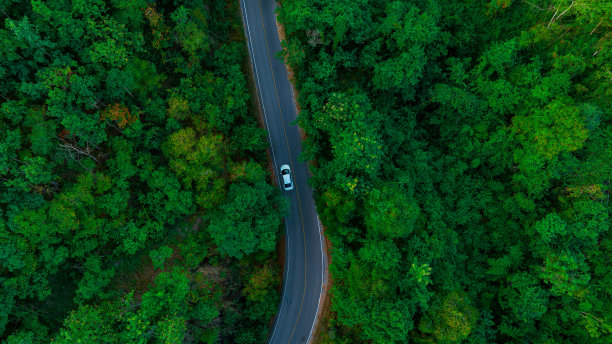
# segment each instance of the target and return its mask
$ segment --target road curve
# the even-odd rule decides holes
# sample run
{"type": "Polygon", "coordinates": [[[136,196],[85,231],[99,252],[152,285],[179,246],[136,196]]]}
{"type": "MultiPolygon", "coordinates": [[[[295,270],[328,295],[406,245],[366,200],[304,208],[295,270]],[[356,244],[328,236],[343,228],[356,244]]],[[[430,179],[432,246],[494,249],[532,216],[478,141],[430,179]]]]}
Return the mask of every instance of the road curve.
{"type": "Polygon", "coordinates": [[[254,72],[254,76],[271,148],[278,185],[282,185],[278,168],[283,164],[289,164],[293,173],[294,190],[290,191],[281,190],[284,196],[290,199],[290,212],[285,220],[286,228],[286,249],[282,296],[275,322],[268,339],[268,343],[307,343],[311,338],[322,292],[324,267],[323,240],[312,191],[307,182],[309,175],[306,164],[299,161],[298,157],[301,151],[301,142],[297,125],[293,124],[297,117],[297,112],[293,97],[292,86],[289,81],[285,65],[274,56],[281,48],[274,11],[276,4],[275,0],[240,0],[246,37],[254,72]]]}

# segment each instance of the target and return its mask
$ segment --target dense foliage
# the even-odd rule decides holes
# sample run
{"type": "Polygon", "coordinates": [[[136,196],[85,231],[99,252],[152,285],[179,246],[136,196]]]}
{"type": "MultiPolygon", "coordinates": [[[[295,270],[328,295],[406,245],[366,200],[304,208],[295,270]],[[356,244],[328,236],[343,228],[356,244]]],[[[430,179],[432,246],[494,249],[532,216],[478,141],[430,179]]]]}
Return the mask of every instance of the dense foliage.
{"type": "Polygon", "coordinates": [[[218,0],[152,1],[140,0],[87,0],[29,1],[1,0],[0,5],[0,191],[0,341],[8,343],[250,343],[263,342],[278,303],[279,270],[275,254],[284,205],[266,170],[265,135],[253,115],[245,71],[246,52],[238,2],[218,0]]]}
{"type": "Polygon", "coordinates": [[[610,183],[612,179],[612,46],[610,38],[612,3],[608,0],[464,0],[282,0],[278,15],[285,28],[284,57],[294,69],[301,110],[299,123],[307,135],[304,160],[315,160],[311,167],[319,214],[331,242],[332,314],[321,341],[332,343],[609,343],[612,339],[612,235],[610,231],[610,183]]]}

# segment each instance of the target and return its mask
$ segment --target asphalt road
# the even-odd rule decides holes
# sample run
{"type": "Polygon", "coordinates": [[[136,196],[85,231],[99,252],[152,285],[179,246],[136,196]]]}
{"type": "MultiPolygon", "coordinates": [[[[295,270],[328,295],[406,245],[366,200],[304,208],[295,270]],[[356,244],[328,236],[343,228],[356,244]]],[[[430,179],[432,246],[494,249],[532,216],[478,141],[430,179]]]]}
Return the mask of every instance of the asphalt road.
{"type": "Polygon", "coordinates": [[[309,175],[306,164],[299,161],[298,157],[301,151],[301,142],[297,125],[292,124],[296,119],[297,113],[292,90],[284,64],[274,56],[281,48],[274,12],[276,5],[275,0],[241,0],[242,15],[259,98],[262,108],[272,152],[278,185],[282,185],[279,170],[281,164],[289,164],[293,173],[294,188],[291,192],[282,190],[283,195],[290,199],[290,211],[286,220],[286,250],[282,297],[274,326],[268,338],[269,343],[307,343],[311,337],[322,291],[324,259],[322,245],[322,236],[311,188],[307,182],[309,175]]]}

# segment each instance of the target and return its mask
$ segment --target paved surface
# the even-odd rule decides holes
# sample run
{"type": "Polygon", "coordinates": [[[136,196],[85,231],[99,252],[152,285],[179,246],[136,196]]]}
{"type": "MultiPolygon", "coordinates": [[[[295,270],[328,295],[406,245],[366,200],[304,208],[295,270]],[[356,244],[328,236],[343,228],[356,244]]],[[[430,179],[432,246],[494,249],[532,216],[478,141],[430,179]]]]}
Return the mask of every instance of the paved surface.
{"type": "Polygon", "coordinates": [[[276,5],[275,0],[240,0],[250,54],[254,68],[255,78],[259,99],[262,106],[272,152],[278,185],[282,185],[278,168],[283,164],[289,164],[293,173],[294,191],[281,191],[291,202],[290,212],[286,219],[286,253],[282,297],[274,327],[269,335],[269,343],[305,343],[310,339],[317,312],[322,289],[323,275],[323,259],[322,240],[319,223],[311,188],[307,183],[309,176],[306,164],[298,161],[298,156],[301,151],[301,142],[297,125],[292,123],[296,120],[297,113],[292,91],[285,66],[274,54],[281,49],[274,12],[276,5]]]}

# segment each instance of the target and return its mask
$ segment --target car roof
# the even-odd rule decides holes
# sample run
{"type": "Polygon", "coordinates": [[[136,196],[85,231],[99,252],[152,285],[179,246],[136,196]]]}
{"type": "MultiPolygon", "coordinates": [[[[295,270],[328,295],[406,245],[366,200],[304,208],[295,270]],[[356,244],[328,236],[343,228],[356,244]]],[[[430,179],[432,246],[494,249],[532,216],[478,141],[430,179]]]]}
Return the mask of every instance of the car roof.
{"type": "Polygon", "coordinates": [[[283,175],[283,180],[285,184],[290,183],[291,183],[291,179],[289,175],[287,174],[285,175],[283,175]]]}

